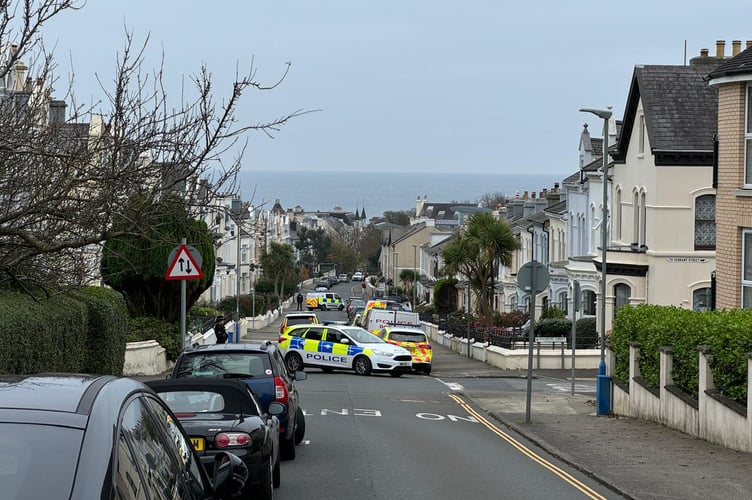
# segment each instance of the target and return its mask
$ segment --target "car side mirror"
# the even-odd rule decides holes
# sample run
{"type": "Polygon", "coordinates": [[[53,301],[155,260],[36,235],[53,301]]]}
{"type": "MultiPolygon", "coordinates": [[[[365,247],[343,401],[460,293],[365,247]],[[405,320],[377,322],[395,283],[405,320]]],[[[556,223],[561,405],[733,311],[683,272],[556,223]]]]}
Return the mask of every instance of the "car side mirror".
{"type": "Polygon", "coordinates": [[[348,338],[341,338],[340,341],[341,344],[350,344],[350,342],[348,338]]]}
{"type": "Polygon", "coordinates": [[[244,462],[234,454],[225,452],[220,452],[214,457],[213,468],[213,488],[217,497],[222,498],[229,498],[240,491],[244,486],[248,478],[248,469],[244,462]]]}

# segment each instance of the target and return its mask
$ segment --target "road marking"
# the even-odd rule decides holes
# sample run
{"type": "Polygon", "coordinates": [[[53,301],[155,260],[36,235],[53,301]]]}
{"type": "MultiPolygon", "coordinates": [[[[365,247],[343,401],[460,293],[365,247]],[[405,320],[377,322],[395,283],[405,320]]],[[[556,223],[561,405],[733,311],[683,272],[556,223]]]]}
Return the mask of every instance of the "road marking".
{"type": "Polygon", "coordinates": [[[458,383],[450,382],[446,382],[438,378],[434,379],[445,385],[450,389],[454,391],[463,391],[465,387],[458,383]]]}
{"type": "MultiPolygon", "coordinates": [[[[592,385],[579,384],[575,383],[574,390],[575,388],[575,392],[584,393],[596,393],[596,388],[592,385]]],[[[571,392],[572,387],[570,382],[570,384],[546,384],[546,386],[553,390],[561,392],[571,392]]]]}
{"type": "Polygon", "coordinates": [[[595,500],[607,500],[605,497],[562,469],[538,455],[508,434],[489,421],[467,403],[461,397],[449,393],[449,397],[453,399],[457,404],[470,414],[474,416],[486,427],[521,453],[548,470],[575,488],[583,493],[589,498],[595,500]]]}

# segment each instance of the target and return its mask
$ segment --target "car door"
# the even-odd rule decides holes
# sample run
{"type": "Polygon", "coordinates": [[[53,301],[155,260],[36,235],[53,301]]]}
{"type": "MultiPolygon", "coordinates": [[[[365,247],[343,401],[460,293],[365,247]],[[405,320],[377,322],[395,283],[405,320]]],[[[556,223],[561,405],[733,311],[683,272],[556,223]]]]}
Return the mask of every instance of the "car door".
{"type": "Polygon", "coordinates": [[[324,330],[323,326],[313,325],[307,329],[303,336],[304,340],[302,343],[302,351],[299,351],[306,365],[321,366],[328,366],[326,360],[321,351],[321,340],[323,337],[324,330]]]}
{"type": "Polygon", "coordinates": [[[343,344],[342,339],[348,338],[345,334],[337,329],[333,328],[327,328],[325,332],[325,338],[326,348],[331,355],[330,360],[330,366],[337,368],[350,368],[352,365],[352,356],[349,355],[349,340],[343,344]]]}

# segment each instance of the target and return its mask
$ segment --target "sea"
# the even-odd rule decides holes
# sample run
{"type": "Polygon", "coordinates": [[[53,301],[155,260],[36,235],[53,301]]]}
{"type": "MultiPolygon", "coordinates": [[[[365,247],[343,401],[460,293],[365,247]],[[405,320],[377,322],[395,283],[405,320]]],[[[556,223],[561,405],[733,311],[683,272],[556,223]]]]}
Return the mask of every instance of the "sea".
{"type": "Polygon", "coordinates": [[[477,203],[484,195],[500,193],[511,198],[526,191],[539,193],[545,189],[551,190],[556,183],[560,184],[564,176],[560,174],[525,174],[402,172],[306,171],[272,171],[255,170],[239,172],[238,178],[242,199],[256,207],[271,208],[278,200],[284,210],[300,206],[307,213],[340,209],[346,212],[365,211],[367,219],[381,215],[386,211],[406,211],[415,209],[417,197],[426,198],[430,202],[443,203],[462,202],[477,203]]]}

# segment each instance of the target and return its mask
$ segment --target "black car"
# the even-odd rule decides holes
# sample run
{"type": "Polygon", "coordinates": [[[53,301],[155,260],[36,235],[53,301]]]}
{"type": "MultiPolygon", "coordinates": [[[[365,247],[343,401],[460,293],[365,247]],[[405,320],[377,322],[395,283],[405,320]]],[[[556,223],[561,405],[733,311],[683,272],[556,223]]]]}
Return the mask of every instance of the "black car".
{"type": "Polygon", "coordinates": [[[304,440],[305,428],[305,418],[299,400],[299,395],[295,382],[306,379],[307,375],[302,371],[288,373],[283,358],[276,345],[267,340],[261,343],[241,343],[202,345],[183,351],[176,362],[171,378],[218,376],[233,374],[239,377],[249,386],[260,402],[262,411],[269,414],[270,403],[277,402],[283,405],[284,411],[277,416],[280,423],[280,451],[282,460],[293,460],[296,454],[294,446],[304,440]]]}
{"type": "Polygon", "coordinates": [[[103,498],[132,499],[150,498],[221,499],[234,497],[243,487],[248,474],[245,464],[233,453],[219,452],[211,464],[213,484],[203,467],[180,423],[163,401],[148,387],[132,379],[107,376],[53,374],[49,375],[0,376],[0,497],[54,500],[87,500],[103,498]]]}
{"type": "Polygon", "coordinates": [[[229,377],[203,377],[145,381],[147,385],[157,392],[177,417],[188,434],[196,452],[204,465],[213,463],[214,456],[221,451],[228,451],[238,456],[248,467],[248,477],[245,494],[250,498],[256,488],[261,500],[272,499],[272,489],[280,486],[279,439],[279,422],[276,416],[284,410],[282,404],[274,402],[269,405],[269,414],[264,413],[248,385],[240,379],[229,377]]]}

